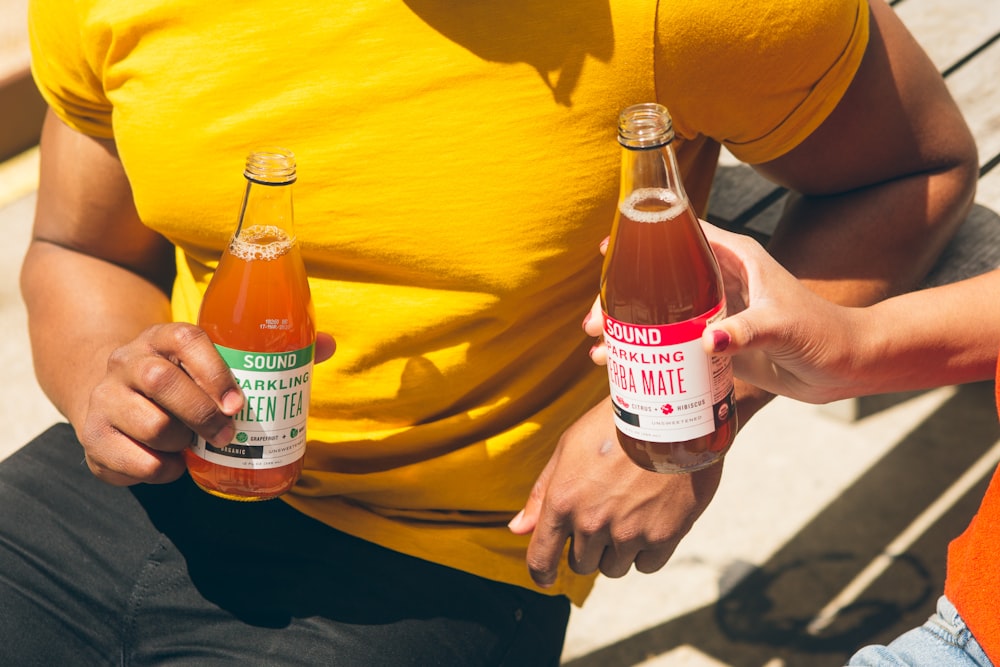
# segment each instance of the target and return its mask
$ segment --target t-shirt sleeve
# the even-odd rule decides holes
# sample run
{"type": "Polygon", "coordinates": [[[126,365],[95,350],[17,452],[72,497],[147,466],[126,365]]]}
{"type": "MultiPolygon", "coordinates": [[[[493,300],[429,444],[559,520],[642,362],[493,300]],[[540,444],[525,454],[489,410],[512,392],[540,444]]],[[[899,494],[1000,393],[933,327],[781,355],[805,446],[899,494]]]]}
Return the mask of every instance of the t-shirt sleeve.
{"type": "Polygon", "coordinates": [[[112,106],[105,94],[100,72],[100,53],[103,46],[99,31],[86,32],[81,20],[81,7],[87,3],[64,0],[31,0],[28,9],[28,25],[32,60],[31,65],[32,75],[41,94],[50,107],[67,125],[82,133],[102,138],[112,138],[112,106]]]}
{"type": "Polygon", "coordinates": [[[867,0],[749,0],[738,4],[722,0],[661,0],[657,19],[656,80],[658,99],[670,110],[676,131],[683,137],[709,136],[727,147],[737,157],[749,163],[769,162],[794,148],[825,120],[845,93],[862,60],[868,42],[869,14],[867,0]]]}

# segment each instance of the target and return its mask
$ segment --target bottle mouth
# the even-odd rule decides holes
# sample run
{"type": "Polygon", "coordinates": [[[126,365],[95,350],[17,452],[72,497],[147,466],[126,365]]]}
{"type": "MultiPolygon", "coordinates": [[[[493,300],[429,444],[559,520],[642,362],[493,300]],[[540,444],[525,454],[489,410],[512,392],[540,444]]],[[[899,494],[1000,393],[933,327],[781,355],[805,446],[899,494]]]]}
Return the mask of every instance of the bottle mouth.
{"type": "Polygon", "coordinates": [[[624,109],[619,116],[618,139],[620,144],[629,148],[657,148],[671,143],[674,137],[671,118],[668,111],[664,106],[657,103],[644,103],[630,106],[624,109]]]}
{"type": "Polygon", "coordinates": [[[256,150],[247,156],[244,175],[248,180],[267,185],[294,183],[296,179],[296,166],[295,157],[291,150],[277,147],[256,150]]]}

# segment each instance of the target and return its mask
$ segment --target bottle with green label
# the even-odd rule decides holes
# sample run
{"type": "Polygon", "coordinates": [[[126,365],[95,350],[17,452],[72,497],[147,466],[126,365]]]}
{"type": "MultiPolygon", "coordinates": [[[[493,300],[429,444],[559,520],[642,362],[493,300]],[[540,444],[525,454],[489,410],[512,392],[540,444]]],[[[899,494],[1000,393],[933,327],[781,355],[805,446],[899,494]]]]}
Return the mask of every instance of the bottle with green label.
{"type": "Polygon", "coordinates": [[[290,490],[299,476],[306,447],[306,432],[316,332],[309,286],[293,225],[292,185],[297,177],[293,153],[282,149],[256,151],[247,158],[245,171],[246,185],[236,230],[222,256],[202,302],[199,321],[230,368],[246,399],[243,409],[235,417],[237,431],[231,443],[219,448],[199,438],[185,453],[189,471],[196,484],[213,495],[241,501],[267,500],[290,490]]]}

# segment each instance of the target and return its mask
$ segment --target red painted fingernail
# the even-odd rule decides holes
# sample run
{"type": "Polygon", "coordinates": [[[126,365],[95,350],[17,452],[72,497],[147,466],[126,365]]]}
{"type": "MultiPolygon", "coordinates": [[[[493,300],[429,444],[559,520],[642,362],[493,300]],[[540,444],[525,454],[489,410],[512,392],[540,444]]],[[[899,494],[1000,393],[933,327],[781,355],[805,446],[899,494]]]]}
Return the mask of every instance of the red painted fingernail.
{"type": "Polygon", "coordinates": [[[582,326],[585,327],[590,320],[592,316],[592,311],[588,311],[585,316],[582,323],[582,326]]]}
{"type": "Polygon", "coordinates": [[[725,330],[715,330],[712,332],[713,346],[714,351],[721,352],[727,349],[731,342],[731,336],[725,330]]]}

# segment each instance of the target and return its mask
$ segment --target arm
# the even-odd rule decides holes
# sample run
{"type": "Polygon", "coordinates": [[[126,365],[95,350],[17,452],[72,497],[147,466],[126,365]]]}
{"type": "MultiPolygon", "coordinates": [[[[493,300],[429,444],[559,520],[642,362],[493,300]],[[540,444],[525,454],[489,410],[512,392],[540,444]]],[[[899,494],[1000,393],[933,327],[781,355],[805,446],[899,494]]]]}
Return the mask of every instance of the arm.
{"type": "MultiPolygon", "coordinates": [[[[916,287],[970,209],[979,170],[975,142],[938,72],[889,6],[880,0],[871,0],[871,36],[863,62],[850,88],[829,118],[799,146],[779,159],[755,166],[763,175],[793,191],[768,250],[810,289],[833,302],[863,306],[916,287]]],[[[756,390],[754,405],[740,407],[743,422],[770,398],[756,390]]]]}
{"type": "Polygon", "coordinates": [[[770,252],[813,290],[841,303],[860,306],[914,288],[967,214],[973,201],[978,173],[978,159],[974,139],[936,69],[890,7],[880,0],[873,0],[870,42],[863,62],[850,88],[829,118],[796,149],[773,161],[755,166],[766,177],[795,192],[769,246],[770,252]]]}
{"type": "Polygon", "coordinates": [[[706,223],[705,230],[719,259],[733,308],[737,313],[709,327],[702,338],[708,351],[733,356],[737,375],[769,391],[809,402],[820,403],[854,396],[921,389],[993,378],[1000,344],[1000,312],[995,307],[995,296],[1000,288],[1000,270],[944,286],[902,294],[867,307],[846,307],[829,302],[809,291],[750,238],[716,229],[706,223]]]}
{"type": "MultiPolygon", "coordinates": [[[[858,73],[837,108],[804,142],[780,158],[756,167],[765,175],[797,192],[784,214],[770,249],[811,289],[833,301],[854,305],[870,303],[912,287],[925,273],[972,203],[977,173],[976,150],[969,131],[933,65],[884,2],[872,0],[872,35],[858,73]]],[[[510,524],[515,533],[533,532],[527,560],[534,579],[543,584],[553,581],[566,539],[571,540],[570,565],[580,573],[598,570],[609,576],[621,576],[633,565],[648,573],[661,567],[713,497],[722,473],[720,464],[690,475],[666,476],[639,470],[618,448],[609,408],[598,406],[565,433],[521,514],[510,524]]],[[[771,398],[770,394],[743,382],[738,387],[740,423],[744,423],[771,398]]],[[[586,330],[593,335],[599,333],[600,324],[592,317],[586,330]]]]}
{"type": "Polygon", "coordinates": [[[241,406],[243,397],[205,334],[191,325],[170,324],[169,288],[173,278],[173,245],[141,224],[134,206],[130,187],[113,143],[82,135],[68,128],[49,111],[43,128],[37,210],[32,238],[22,267],[21,286],[29,317],[29,330],[37,376],[44,391],[73,425],[85,449],[88,463],[97,476],[116,484],[171,481],[181,475],[185,466],[179,453],[192,439],[192,430],[216,442],[228,442],[232,427],[230,418],[241,406]]]}

